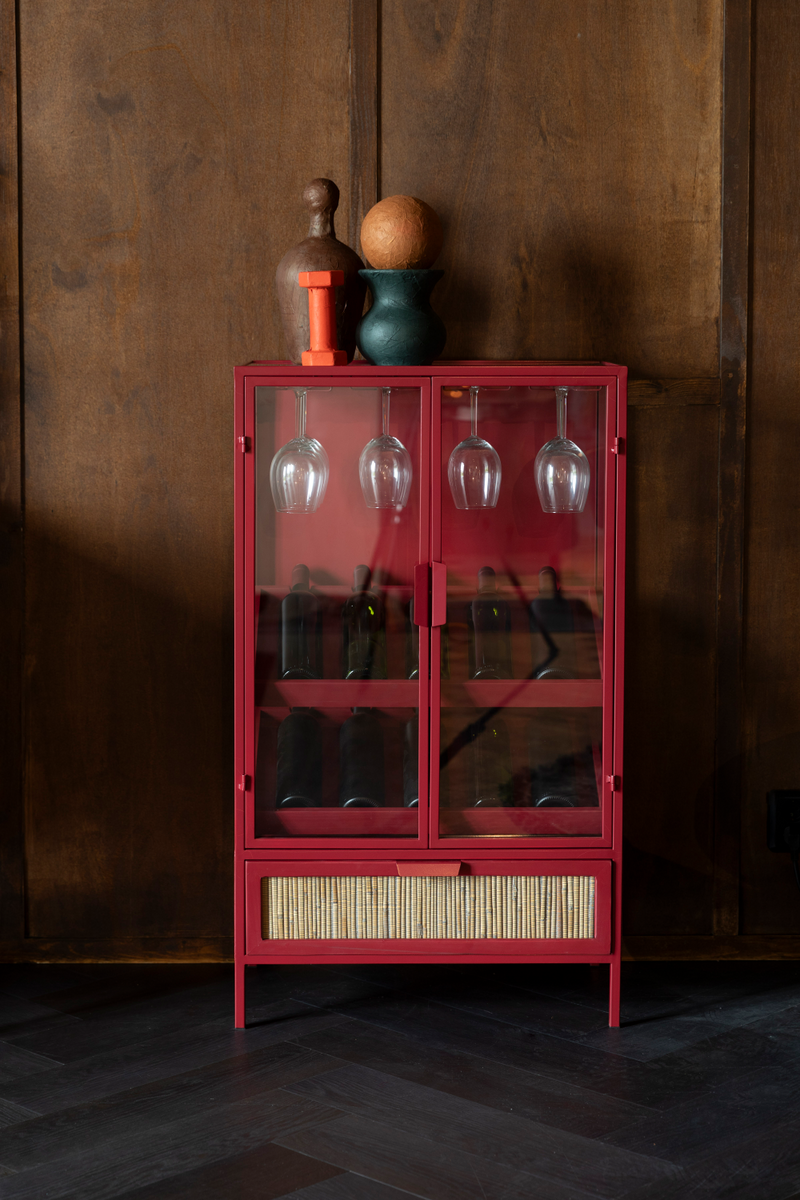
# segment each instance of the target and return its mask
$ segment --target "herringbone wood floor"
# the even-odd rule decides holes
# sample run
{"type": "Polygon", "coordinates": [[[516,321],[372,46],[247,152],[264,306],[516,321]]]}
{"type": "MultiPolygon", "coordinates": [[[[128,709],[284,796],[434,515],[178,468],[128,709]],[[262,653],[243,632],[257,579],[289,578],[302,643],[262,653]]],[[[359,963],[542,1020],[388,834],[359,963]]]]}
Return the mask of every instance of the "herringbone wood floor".
{"type": "Polygon", "coordinates": [[[9,1200],[78,1197],[82,1200],[251,1200],[400,1200],[411,1195],[436,1200],[562,1200],[576,1198],[788,1200],[800,1194],[800,963],[628,964],[623,969],[623,1029],[607,1029],[605,969],[578,967],[279,967],[248,970],[249,1029],[233,1031],[232,971],[217,966],[9,966],[0,968],[0,1196],[9,1200]]]}

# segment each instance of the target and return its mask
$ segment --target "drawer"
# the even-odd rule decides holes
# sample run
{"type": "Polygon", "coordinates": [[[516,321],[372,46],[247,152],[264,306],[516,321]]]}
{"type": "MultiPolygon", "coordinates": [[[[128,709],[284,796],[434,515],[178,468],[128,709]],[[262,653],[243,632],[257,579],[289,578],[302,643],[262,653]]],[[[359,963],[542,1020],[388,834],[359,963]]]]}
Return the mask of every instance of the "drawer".
{"type": "Polygon", "coordinates": [[[610,953],[611,920],[611,862],[607,860],[489,861],[389,861],[309,862],[247,861],[246,866],[247,912],[247,954],[317,953],[327,948],[413,950],[418,953],[451,947],[455,951],[524,953],[522,945],[539,953],[610,953]]]}

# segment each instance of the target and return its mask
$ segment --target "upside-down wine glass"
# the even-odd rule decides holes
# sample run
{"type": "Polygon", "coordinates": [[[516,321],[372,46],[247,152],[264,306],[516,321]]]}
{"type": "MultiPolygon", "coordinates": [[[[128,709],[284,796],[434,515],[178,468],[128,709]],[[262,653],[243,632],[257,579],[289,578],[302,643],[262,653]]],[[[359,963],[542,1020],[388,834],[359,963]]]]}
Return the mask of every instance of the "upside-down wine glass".
{"type": "Polygon", "coordinates": [[[324,499],[329,477],[329,462],[327,454],[320,442],[306,436],[306,417],[307,393],[305,389],[295,390],[295,407],[296,435],[274,454],[270,469],[270,485],[275,506],[278,512],[290,514],[310,514],[316,511],[324,499]]]}
{"type": "Polygon", "coordinates": [[[566,436],[568,387],[556,387],[557,416],[557,436],[542,446],[537,455],[534,463],[536,485],[543,511],[547,513],[579,513],[583,511],[587,499],[590,480],[590,469],[588,461],[582,450],[566,436]]]}
{"type": "Polygon", "coordinates": [[[364,500],[369,509],[402,509],[407,504],[412,484],[413,472],[411,457],[407,449],[397,438],[390,436],[389,429],[391,388],[385,387],[382,391],[382,435],[369,441],[362,451],[359,461],[359,477],[364,500]]]}
{"type": "Polygon", "coordinates": [[[454,448],[448,461],[448,479],[454,503],[457,509],[465,510],[496,507],[502,478],[502,468],[500,458],[496,450],[477,434],[477,410],[479,386],[470,386],[471,434],[454,448]]]}

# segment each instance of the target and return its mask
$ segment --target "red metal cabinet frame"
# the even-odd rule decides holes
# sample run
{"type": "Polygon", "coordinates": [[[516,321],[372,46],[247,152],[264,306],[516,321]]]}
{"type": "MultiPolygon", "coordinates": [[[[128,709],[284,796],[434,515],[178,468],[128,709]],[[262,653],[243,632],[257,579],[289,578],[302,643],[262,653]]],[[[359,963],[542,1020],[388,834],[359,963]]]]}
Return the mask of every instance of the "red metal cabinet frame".
{"type": "MultiPolygon", "coordinates": [[[[435,961],[439,962],[542,961],[608,963],[610,970],[609,1024],[619,1025],[625,524],[626,368],[604,363],[443,363],[427,368],[379,368],[360,363],[340,368],[296,368],[287,363],[272,362],[236,367],[235,452],[235,673],[235,1024],[245,1026],[245,966],[261,962],[435,961]],[[326,836],[306,836],[303,813],[290,822],[290,836],[256,838],[253,814],[253,729],[255,597],[254,576],[254,403],[256,387],[414,387],[420,390],[419,562],[414,583],[415,605],[429,634],[420,637],[420,684],[412,697],[406,680],[369,681],[365,703],[420,707],[420,760],[438,764],[442,682],[438,672],[442,625],[446,619],[446,563],[442,562],[442,491],[441,400],[443,388],[468,382],[529,387],[579,386],[606,389],[603,577],[605,592],[602,681],[583,689],[591,705],[602,699],[602,798],[599,830],[587,824],[583,835],[558,836],[558,810],[549,810],[553,824],[546,839],[539,824],[528,837],[441,836],[438,820],[438,768],[420,776],[419,825],[416,837],[339,837],[337,810],[325,810],[326,836]],[[592,877],[595,881],[592,937],[267,939],[261,936],[262,881],[274,876],[301,879],[454,875],[469,877],[592,877]]],[[[525,707],[541,703],[524,681],[502,682],[490,703],[521,704],[525,707]]],[[[353,685],[326,679],[316,684],[326,704],[353,703],[353,685]]],[[[547,705],[574,704],[575,682],[549,685],[547,705]]],[[[284,685],[281,704],[299,703],[290,686],[284,685]]],[[[567,820],[587,822],[586,813],[576,808],[567,820]]],[[[406,816],[397,809],[398,831],[406,816]]]]}

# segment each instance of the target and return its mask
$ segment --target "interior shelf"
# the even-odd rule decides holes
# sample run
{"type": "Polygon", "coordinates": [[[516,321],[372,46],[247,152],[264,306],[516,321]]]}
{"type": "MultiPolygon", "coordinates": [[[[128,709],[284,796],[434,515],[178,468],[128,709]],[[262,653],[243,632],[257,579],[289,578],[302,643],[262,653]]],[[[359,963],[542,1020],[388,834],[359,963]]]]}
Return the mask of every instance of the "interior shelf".
{"type": "Polygon", "coordinates": [[[443,680],[441,686],[441,703],[443,707],[474,708],[557,708],[562,707],[579,708],[602,707],[602,680],[598,679],[573,680],[476,680],[459,682],[443,680]]]}
{"type": "MultiPolygon", "coordinates": [[[[447,809],[440,812],[441,832],[443,836],[601,836],[601,810],[597,807],[581,808],[483,808],[447,809]]],[[[385,836],[416,837],[418,809],[390,808],[309,808],[262,811],[257,812],[257,825],[260,836],[319,837],[385,836]]]]}
{"type": "MultiPolygon", "coordinates": [[[[495,707],[522,708],[602,708],[602,679],[583,680],[483,680],[459,682],[444,680],[441,685],[441,702],[443,707],[486,709],[495,707]]],[[[419,680],[271,680],[266,683],[262,692],[260,708],[268,711],[302,707],[325,709],[361,707],[382,708],[411,708],[419,706],[419,680]]]]}
{"type": "Polygon", "coordinates": [[[418,810],[414,808],[325,808],[285,809],[257,812],[257,826],[260,836],[317,837],[389,836],[402,837],[417,837],[418,810]]]}
{"type": "Polygon", "coordinates": [[[260,705],[262,709],[302,707],[325,709],[338,709],[355,707],[386,708],[413,708],[419,706],[419,681],[399,679],[381,680],[270,680],[264,686],[260,705]]]}
{"type": "Polygon", "coordinates": [[[442,809],[439,814],[440,832],[442,836],[534,836],[538,837],[571,836],[602,836],[601,811],[599,807],[567,808],[535,808],[488,808],[442,809]]]}

